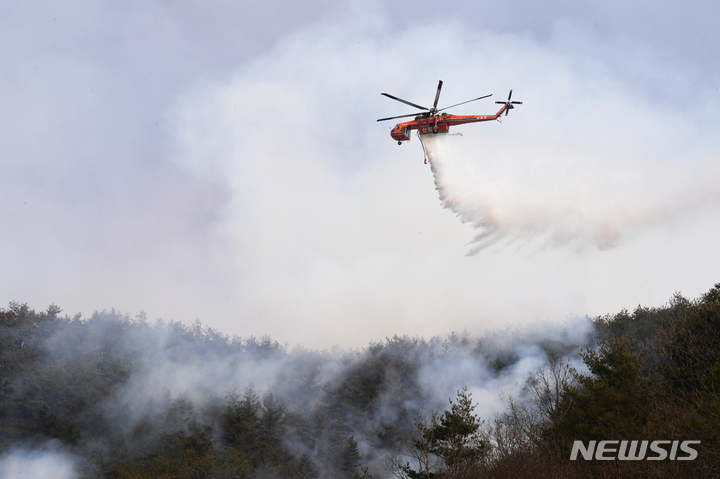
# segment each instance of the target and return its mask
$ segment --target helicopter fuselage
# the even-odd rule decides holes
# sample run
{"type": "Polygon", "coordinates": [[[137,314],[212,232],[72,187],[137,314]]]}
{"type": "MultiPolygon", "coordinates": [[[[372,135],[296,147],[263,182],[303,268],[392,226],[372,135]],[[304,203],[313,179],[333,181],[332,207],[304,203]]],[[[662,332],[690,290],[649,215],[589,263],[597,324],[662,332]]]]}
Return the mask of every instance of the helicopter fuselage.
{"type": "Polygon", "coordinates": [[[397,124],[391,131],[391,137],[399,143],[410,140],[410,135],[413,130],[417,130],[420,135],[448,133],[450,127],[463,124],[495,120],[499,118],[502,113],[506,111],[508,105],[503,105],[501,109],[495,114],[491,115],[451,115],[444,113],[432,116],[428,116],[420,114],[413,120],[397,124]]]}

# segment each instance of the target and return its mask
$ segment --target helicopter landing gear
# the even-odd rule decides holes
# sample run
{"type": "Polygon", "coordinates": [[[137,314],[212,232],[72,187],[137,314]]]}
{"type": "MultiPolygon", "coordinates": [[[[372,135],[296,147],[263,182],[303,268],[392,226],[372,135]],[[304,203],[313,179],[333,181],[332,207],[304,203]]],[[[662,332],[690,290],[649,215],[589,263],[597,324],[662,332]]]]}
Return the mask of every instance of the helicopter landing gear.
{"type": "Polygon", "coordinates": [[[438,128],[436,127],[434,127],[432,131],[433,131],[434,134],[437,134],[438,132],[438,128]]]}

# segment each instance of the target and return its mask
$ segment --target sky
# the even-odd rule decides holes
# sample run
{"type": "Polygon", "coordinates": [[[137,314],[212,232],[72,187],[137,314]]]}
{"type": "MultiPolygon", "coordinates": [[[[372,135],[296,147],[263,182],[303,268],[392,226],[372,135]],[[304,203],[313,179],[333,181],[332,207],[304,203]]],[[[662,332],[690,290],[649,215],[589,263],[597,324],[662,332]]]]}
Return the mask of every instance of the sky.
{"type": "Polygon", "coordinates": [[[720,135],[720,32],[716,27],[720,6],[710,2],[481,2],[277,1],[254,3],[216,0],[211,2],[125,1],[3,2],[0,12],[0,306],[16,300],[41,311],[54,302],[68,315],[110,309],[191,323],[197,319],[232,336],[270,335],[279,342],[317,348],[360,347],[396,334],[427,337],[466,330],[471,333],[544,321],[556,322],[663,304],[676,292],[695,298],[720,281],[720,135]],[[375,120],[414,111],[379,94],[384,91],[422,105],[432,103],[439,79],[444,81],[440,104],[452,104],[490,93],[492,97],[452,109],[455,114],[493,114],[511,89],[522,104],[498,121],[454,127],[427,166],[417,137],[400,147],[388,134],[394,123],[375,120]]]}

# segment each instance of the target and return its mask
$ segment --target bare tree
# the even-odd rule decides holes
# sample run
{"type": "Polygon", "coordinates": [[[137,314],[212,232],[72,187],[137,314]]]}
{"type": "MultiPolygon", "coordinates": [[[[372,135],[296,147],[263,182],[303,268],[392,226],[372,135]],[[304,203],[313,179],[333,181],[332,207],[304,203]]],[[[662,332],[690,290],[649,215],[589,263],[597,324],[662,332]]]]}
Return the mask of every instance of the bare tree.
{"type": "Polygon", "coordinates": [[[558,356],[550,355],[545,365],[529,376],[519,398],[509,397],[507,411],[496,416],[483,430],[483,436],[488,447],[485,463],[487,468],[497,470],[501,469],[517,477],[535,474],[549,458],[562,456],[565,452],[565,443],[560,426],[570,407],[564,396],[577,379],[577,371],[567,360],[563,362],[558,356]]]}
{"type": "Polygon", "coordinates": [[[440,467],[440,459],[433,452],[436,439],[435,434],[439,424],[437,410],[427,417],[419,410],[416,410],[415,431],[402,445],[399,449],[386,459],[386,465],[393,475],[401,479],[428,479],[435,478],[440,467]],[[414,470],[407,458],[413,461],[414,470]]]}

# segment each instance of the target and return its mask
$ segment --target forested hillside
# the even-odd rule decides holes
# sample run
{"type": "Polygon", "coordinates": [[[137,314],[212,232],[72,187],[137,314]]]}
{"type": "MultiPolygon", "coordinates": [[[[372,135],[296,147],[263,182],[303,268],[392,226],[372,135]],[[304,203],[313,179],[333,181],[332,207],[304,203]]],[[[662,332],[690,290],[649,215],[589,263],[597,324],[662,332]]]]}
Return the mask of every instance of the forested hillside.
{"type": "Polygon", "coordinates": [[[42,313],[16,302],[0,312],[0,474],[13,457],[32,457],[41,462],[44,451],[62,455],[73,464],[75,477],[138,478],[293,478],[658,477],[720,477],[720,283],[696,301],[676,295],[664,306],[553,325],[533,325],[521,330],[497,331],[476,339],[465,333],[430,339],[394,337],[359,350],[314,351],[283,346],[270,339],[228,337],[197,322],[191,326],[104,311],[87,318],[64,316],[55,304],[42,313]],[[690,461],[569,461],[573,440],[700,440],[697,459],[690,461]]]}

